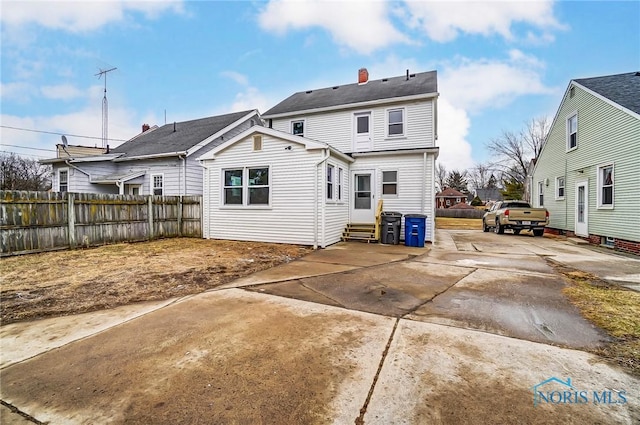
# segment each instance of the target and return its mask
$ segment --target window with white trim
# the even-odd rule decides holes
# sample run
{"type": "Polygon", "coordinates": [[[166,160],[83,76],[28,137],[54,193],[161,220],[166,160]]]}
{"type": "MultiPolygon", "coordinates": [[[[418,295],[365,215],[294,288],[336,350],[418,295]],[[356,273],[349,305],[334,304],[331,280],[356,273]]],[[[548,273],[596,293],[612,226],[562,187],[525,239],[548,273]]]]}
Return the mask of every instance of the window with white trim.
{"type": "Polygon", "coordinates": [[[223,204],[231,206],[269,206],[270,200],[269,167],[249,167],[245,168],[240,168],[223,170],[223,204]]]}
{"type": "Polygon", "coordinates": [[[556,199],[560,200],[564,199],[565,195],[565,178],[564,176],[560,176],[556,178],[556,199]]]}
{"type": "Polygon", "coordinates": [[[577,114],[576,112],[567,118],[567,150],[571,150],[577,148],[577,129],[578,125],[577,114]]]}
{"type": "Polygon", "coordinates": [[[392,137],[403,136],[404,134],[405,123],[404,119],[405,113],[404,108],[388,109],[387,112],[387,136],[392,137]]]}
{"type": "Polygon", "coordinates": [[[398,172],[394,170],[392,171],[382,171],[382,195],[398,195],[398,172]]]}
{"type": "Polygon", "coordinates": [[[297,120],[291,122],[292,132],[293,135],[298,135],[304,137],[304,127],[305,123],[304,120],[297,120]]]}
{"type": "Polygon", "coordinates": [[[538,207],[543,207],[544,205],[544,183],[545,182],[541,181],[539,182],[538,183],[538,207]]]}
{"type": "Polygon", "coordinates": [[[58,172],[58,176],[59,192],[68,192],[68,178],[69,174],[68,169],[60,169],[58,172]]]}
{"type": "Polygon", "coordinates": [[[326,172],[327,180],[327,197],[326,195],[327,200],[333,200],[334,198],[334,175],[335,167],[332,165],[328,164],[327,167],[327,174],[326,172]]]}
{"type": "Polygon", "coordinates": [[[337,194],[337,200],[340,201],[342,200],[342,196],[343,178],[344,170],[341,168],[338,169],[337,194]]]}
{"type": "Polygon", "coordinates": [[[602,208],[613,208],[614,204],[614,168],[613,164],[609,164],[598,167],[598,206],[602,208]]]}
{"type": "Polygon", "coordinates": [[[164,192],[163,189],[163,176],[164,175],[161,174],[157,175],[152,175],[151,177],[152,189],[152,194],[162,196],[164,192]]]}

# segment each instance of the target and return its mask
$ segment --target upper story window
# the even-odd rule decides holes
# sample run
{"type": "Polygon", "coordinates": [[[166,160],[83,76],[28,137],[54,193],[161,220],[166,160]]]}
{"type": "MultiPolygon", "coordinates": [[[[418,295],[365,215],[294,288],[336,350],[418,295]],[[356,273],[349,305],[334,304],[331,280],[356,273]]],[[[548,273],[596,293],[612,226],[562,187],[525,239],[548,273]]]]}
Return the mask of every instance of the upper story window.
{"type": "Polygon", "coordinates": [[[298,121],[293,121],[291,122],[292,132],[293,135],[298,135],[304,137],[304,128],[305,124],[304,120],[296,120],[298,121]]]}
{"type": "Polygon", "coordinates": [[[614,204],[614,168],[612,163],[607,165],[598,167],[598,206],[601,208],[613,208],[614,204]]]}
{"type": "Polygon", "coordinates": [[[327,165],[327,174],[326,172],[327,178],[327,200],[333,200],[334,198],[334,180],[335,176],[334,175],[335,167],[332,165],[327,165]]]}
{"type": "Polygon", "coordinates": [[[60,169],[58,172],[59,192],[68,192],[68,169],[60,169]]]}
{"type": "Polygon", "coordinates": [[[565,180],[564,176],[561,176],[556,178],[556,199],[560,200],[564,199],[565,195],[565,180]]]}
{"type": "Polygon", "coordinates": [[[152,194],[162,196],[163,194],[163,175],[152,175],[151,179],[152,181],[152,194]]]}
{"type": "Polygon", "coordinates": [[[403,136],[405,129],[405,112],[404,108],[399,108],[395,109],[391,109],[387,110],[387,136],[391,137],[396,136],[403,136]]]}
{"type": "Polygon", "coordinates": [[[577,130],[578,126],[577,113],[574,113],[567,118],[567,150],[571,150],[577,148],[577,130]]]}
{"type": "Polygon", "coordinates": [[[397,195],[398,183],[398,171],[382,171],[382,195],[397,195]]]}

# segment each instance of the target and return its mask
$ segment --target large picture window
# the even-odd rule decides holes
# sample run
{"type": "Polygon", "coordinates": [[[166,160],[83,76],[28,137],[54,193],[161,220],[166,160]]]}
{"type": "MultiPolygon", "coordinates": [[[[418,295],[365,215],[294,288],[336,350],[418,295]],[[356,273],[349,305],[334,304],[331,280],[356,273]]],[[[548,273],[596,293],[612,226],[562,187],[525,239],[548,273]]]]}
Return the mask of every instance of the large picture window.
{"type": "Polygon", "coordinates": [[[269,205],[270,201],[269,167],[251,167],[247,168],[228,169],[223,171],[224,184],[223,185],[223,204],[231,206],[245,206],[258,205],[260,206],[269,205]]]}
{"type": "Polygon", "coordinates": [[[614,169],[613,164],[598,167],[598,185],[599,207],[610,208],[614,207],[614,169]]]}

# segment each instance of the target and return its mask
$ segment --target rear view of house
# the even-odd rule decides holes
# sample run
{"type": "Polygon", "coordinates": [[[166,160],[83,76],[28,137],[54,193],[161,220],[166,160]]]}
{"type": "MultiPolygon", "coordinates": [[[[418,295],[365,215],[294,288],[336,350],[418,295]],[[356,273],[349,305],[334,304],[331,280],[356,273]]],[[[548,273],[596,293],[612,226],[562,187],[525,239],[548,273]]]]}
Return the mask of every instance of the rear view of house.
{"type": "Polygon", "coordinates": [[[572,80],[569,84],[553,122],[545,145],[535,166],[532,179],[532,204],[547,208],[550,213],[549,229],[586,239],[593,243],[614,247],[621,250],[640,254],[640,124],[640,72],[572,80]]]}
{"type": "Polygon", "coordinates": [[[254,127],[220,145],[200,158],[205,169],[203,226],[205,237],[215,238],[297,243],[324,247],[339,241],[348,223],[374,224],[377,205],[382,201],[384,210],[427,215],[426,241],[432,241],[434,236],[434,164],[438,153],[436,112],[437,78],[435,71],[369,81],[366,69],[360,69],[357,83],[295,93],[262,115],[266,127],[254,127]]]}

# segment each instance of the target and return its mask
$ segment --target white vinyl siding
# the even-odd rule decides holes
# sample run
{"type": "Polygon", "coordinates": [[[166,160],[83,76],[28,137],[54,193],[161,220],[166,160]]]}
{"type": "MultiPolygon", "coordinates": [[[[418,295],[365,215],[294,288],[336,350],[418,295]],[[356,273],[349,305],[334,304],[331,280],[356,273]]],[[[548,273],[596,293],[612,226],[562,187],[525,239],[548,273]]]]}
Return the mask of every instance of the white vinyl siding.
{"type": "Polygon", "coordinates": [[[353,152],[353,135],[354,131],[353,114],[358,111],[372,111],[370,127],[373,142],[372,151],[435,147],[434,137],[433,112],[433,99],[417,102],[378,106],[371,108],[350,109],[295,117],[290,117],[273,119],[272,124],[274,129],[291,134],[291,121],[305,119],[304,130],[305,137],[327,143],[342,152],[347,153],[353,152]],[[403,137],[387,137],[387,110],[405,108],[405,128],[403,137]]]}
{"type": "Polygon", "coordinates": [[[550,211],[550,222],[549,227],[573,231],[575,226],[575,193],[576,183],[580,181],[588,181],[588,229],[591,234],[635,241],[640,241],[640,226],[631,226],[627,224],[637,222],[637,216],[640,205],[637,191],[640,186],[640,176],[637,171],[640,160],[640,145],[638,135],[640,131],[640,119],[594,96],[576,85],[573,99],[567,94],[560,105],[545,146],[537,162],[534,174],[534,182],[547,178],[552,179],[560,175],[565,175],[565,200],[546,202],[545,207],[550,211]],[[614,196],[615,208],[598,208],[598,167],[607,164],[615,164],[614,177],[614,196]],[[578,112],[578,149],[567,153],[567,139],[566,118],[576,111],[578,112]]]}

